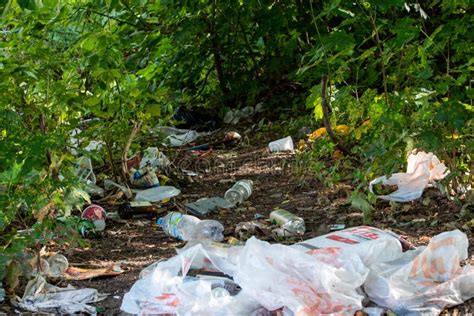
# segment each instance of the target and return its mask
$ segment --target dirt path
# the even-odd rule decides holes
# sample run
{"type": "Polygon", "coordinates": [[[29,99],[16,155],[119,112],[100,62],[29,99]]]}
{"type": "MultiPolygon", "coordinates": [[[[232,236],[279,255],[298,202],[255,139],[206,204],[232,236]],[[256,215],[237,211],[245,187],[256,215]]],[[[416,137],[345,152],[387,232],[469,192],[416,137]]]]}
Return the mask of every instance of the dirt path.
{"type": "MultiPolygon", "coordinates": [[[[237,223],[254,219],[256,212],[266,217],[274,207],[281,207],[305,218],[307,232],[303,239],[327,233],[327,224],[344,224],[348,227],[361,225],[363,220],[362,212],[352,208],[346,201],[352,189],[348,184],[342,184],[330,189],[325,188],[312,177],[308,175],[303,179],[292,176],[289,168],[295,161],[291,154],[271,155],[260,148],[242,147],[233,150],[214,151],[212,155],[204,159],[190,158],[188,168],[199,172],[202,176],[193,178],[193,183],[183,189],[183,194],[176,199],[178,204],[204,197],[222,196],[235,180],[249,179],[254,181],[254,193],[244,205],[236,209],[208,215],[224,224],[226,236],[232,236],[237,223]]],[[[131,287],[144,267],[158,260],[168,258],[175,253],[175,248],[183,246],[184,242],[179,242],[167,236],[151,220],[130,220],[126,223],[115,223],[109,220],[103,238],[92,240],[90,249],[65,249],[64,253],[73,264],[104,266],[112,262],[122,261],[127,269],[127,273],[111,278],[96,279],[88,281],[71,282],[78,287],[91,287],[110,294],[107,300],[97,304],[108,315],[120,313],[120,307],[123,296],[131,287]]],[[[382,228],[389,228],[408,237],[415,245],[426,244],[431,236],[437,233],[456,228],[457,222],[452,219],[458,208],[434,191],[430,190],[424,194],[430,197],[429,203],[416,202],[407,204],[395,210],[388,203],[379,202],[374,213],[375,226],[382,228]],[[434,224],[434,218],[439,222],[434,224]]],[[[467,310],[474,311],[474,299],[457,308],[462,312],[467,310]]],[[[474,264],[473,251],[472,245],[470,250],[471,264],[474,264]]],[[[474,240],[470,234],[470,244],[474,245],[474,240]]]]}

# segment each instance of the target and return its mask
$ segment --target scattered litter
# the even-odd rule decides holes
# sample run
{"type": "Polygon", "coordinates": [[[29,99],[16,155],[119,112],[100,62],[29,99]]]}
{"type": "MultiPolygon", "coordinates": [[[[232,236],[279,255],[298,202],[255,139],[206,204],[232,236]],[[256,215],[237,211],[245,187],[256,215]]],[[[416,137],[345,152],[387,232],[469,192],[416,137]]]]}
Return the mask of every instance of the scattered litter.
{"type": "Polygon", "coordinates": [[[220,208],[223,209],[227,209],[231,208],[235,205],[229,201],[220,197],[213,197],[211,198],[204,198],[199,200],[195,202],[185,204],[185,209],[194,215],[201,216],[217,210],[220,208]]]}
{"type": "Polygon", "coordinates": [[[158,219],[157,223],[167,235],[182,240],[208,240],[219,241],[223,240],[223,233],[224,227],[218,221],[212,220],[201,220],[196,217],[190,215],[186,215],[178,212],[170,212],[164,217],[158,219]]]}
{"type": "Polygon", "coordinates": [[[255,106],[256,107],[248,106],[247,106],[239,110],[240,109],[233,110],[229,110],[224,116],[223,120],[225,124],[230,124],[235,125],[240,121],[253,115],[253,114],[261,112],[264,106],[260,103],[255,106]]]}
{"type": "Polygon", "coordinates": [[[270,213],[270,220],[274,222],[281,227],[274,230],[277,236],[284,237],[288,236],[303,235],[305,232],[305,224],[303,219],[287,211],[282,209],[278,209],[270,213]]]}
{"type": "Polygon", "coordinates": [[[204,144],[200,145],[194,146],[186,150],[187,151],[192,153],[197,152],[205,152],[211,149],[211,146],[208,144],[204,144]]]}
{"type": "Polygon", "coordinates": [[[237,142],[241,140],[242,136],[237,132],[233,131],[229,132],[228,131],[225,135],[224,140],[225,143],[233,142],[237,142]]]}
{"type": "Polygon", "coordinates": [[[272,244],[253,238],[249,239],[244,246],[232,246],[206,242],[190,242],[174,257],[151,265],[140,273],[140,278],[123,298],[121,310],[133,314],[145,314],[168,313],[172,314],[201,313],[208,315],[237,314],[251,314],[257,311],[281,311],[283,315],[350,314],[360,311],[367,302],[363,289],[372,303],[366,311],[373,315],[385,308],[399,314],[437,314],[447,307],[459,304],[474,297],[474,269],[468,265],[461,267],[459,263],[467,258],[468,241],[466,235],[457,230],[436,235],[428,246],[405,251],[400,237],[391,232],[363,226],[349,229],[314,238],[292,246],[272,244]],[[221,291],[216,295],[212,279],[196,278],[203,271],[223,278],[227,278],[228,286],[222,286],[227,292],[221,291]]]}
{"type": "Polygon", "coordinates": [[[134,186],[140,188],[146,189],[161,186],[158,179],[155,168],[149,167],[148,166],[141,169],[136,169],[132,168],[130,171],[130,183],[134,186]]]}
{"type": "Polygon", "coordinates": [[[49,284],[41,275],[37,275],[35,278],[28,282],[23,297],[15,303],[16,306],[33,312],[46,312],[63,314],[86,313],[96,315],[96,307],[87,304],[95,303],[103,300],[108,296],[105,294],[101,294],[95,289],[88,288],[80,289],[76,289],[69,284],[67,288],[62,288],[49,284]]]}
{"type": "Polygon", "coordinates": [[[256,213],[254,216],[254,220],[255,219],[257,220],[262,219],[266,217],[264,215],[260,213],[256,213]]]}
{"type": "Polygon", "coordinates": [[[425,188],[431,185],[434,181],[444,179],[449,172],[444,164],[440,162],[438,158],[432,153],[426,153],[422,151],[415,154],[410,154],[407,160],[407,169],[406,173],[396,173],[388,178],[385,176],[379,177],[370,182],[369,189],[373,194],[373,189],[376,184],[381,183],[386,186],[397,186],[396,190],[390,194],[378,195],[379,198],[386,200],[400,202],[406,202],[414,200],[421,196],[425,188]]]}
{"type": "Polygon", "coordinates": [[[253,183],[251,180],[239,180],[228,190],[225,192],[224,199],[235,205],[237,205],[248,199],[252,193],[253,183]]]}
{"type": "Polygon", "coordinates": [[[105,190],[112,190],[113,188],[117,188],[122,191],[125,195],[127,199],[133,198],[132,197],[133,195],[132,190],[124,186],[118,184],[110,180],[104,180],[104,186],[105,190]]]}
{"type": "Polygon", "coordinates": [[[208,133],[199,133],[196,131],[192,130],[180,129],[172,127],[158,127],[157,131],[166,135],[168,135],[164,141],[164,145],[168,145],[172,147],[179,147],[187,144],[192,142],[198,138],[198,137],[208,135],[208,133]]]}
{"type": "Polygon", "coordinates": [[[106,212],[101,206],[93,204],[89,206],[82,212],[81,218],[93,222],[96,231],[100,231],[99,232],[104,230],[106,225],[105,221],[106,217],[106,212]]]}
{"type": "Polygon", "coordinates": [[[118,210],[118,214],[121,219],[143,218],[152,218],[156,216],[157,212],[157,208],[151,203],[147,201],[131,201],[133,202],[124,203],[119,206],[118,210]]]}
{"type": "Polygon", "coordinates": [[[237,245],[241,246],[245,245],[245,243],[236,238],[231,236],[231,237],[228,238],[227,243],[228,244],[232,246],[236,246],[237,245]]]}
{"type": "Polygon", "coordinates": [[[146,167],[149,167],[163,169],[167,167],[171,164],[170,160],[167,158],[165,154],[160,151],[159,151],[157,147],[148,147],[145,151],[142,159],[140,162],[139,168],[142,169],[146,167]]]}
{"type": "Polygon", "coordinates": [[[156,187],[141,191],[138,192],[135,198],[135,201],[139,201],[160,202],[165,202],[171,198],[177,196],[182,192],[180,190],[172,186],[159,186],[161,187],[156,187]]]}
{"type": "Polygon", "coordinates": [[[86,280],[98,277],[115,276],[124,273],[124,271],[119,264],[113,264],[104,268],[84,268],[70,267],[65,271],[63,275],[65,279],[72,280],[86,280]]]}
{"type": "Polygon", "coordinates": [[[121,297],[117,295],[118,296],[113,296],[114,299],[121,299],[121,297]]]}
{"type": "Polygon", "coordinates": [[[182,169],[180,170],[186,175],[192,177],[198,176],[200,175],[196,172],[190,170],[182,169]]]}
{"type": "Polygon", "coordinates": [[[269,143],[268,148],[270,152],[276,152],[293,151],[294,149],[294,145],[291,136],[288,136],[288,137],[277,140],[269,143]]]}
{"type": "Polygon", "coordinates": [[[270,229],[267,224],[263,223],[259,221],[248,221],[246,222],[241,222],[237,224],[235,230],[235,234],[242,240],[246,240],[254,236],[260,237],[262,239],[268,239],[271,237],[271,233],[270,229]]]}
{"type": "Polygon", "coordinates": [[[93,183],[87,183],[85,189],[86,192],[92,196],[99,197],[103,197],[105,196],[105,192],[104,189],[93,183]]]}

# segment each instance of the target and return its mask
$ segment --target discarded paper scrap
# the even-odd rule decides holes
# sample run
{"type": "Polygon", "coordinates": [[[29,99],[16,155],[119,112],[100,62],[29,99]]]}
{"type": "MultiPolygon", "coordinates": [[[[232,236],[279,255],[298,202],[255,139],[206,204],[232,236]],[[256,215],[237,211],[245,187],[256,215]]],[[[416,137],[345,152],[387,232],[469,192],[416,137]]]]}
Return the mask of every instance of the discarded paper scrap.
{"type": "Polygon", "coordinates": [[[94,278],[98,277],[115,276],[124,273],[124,271],[119,264],[114,264],[104,268],[84,268],[70,267],[65,271],[63,275],[65,279],[72,280],[85,280],[94,278]]]}

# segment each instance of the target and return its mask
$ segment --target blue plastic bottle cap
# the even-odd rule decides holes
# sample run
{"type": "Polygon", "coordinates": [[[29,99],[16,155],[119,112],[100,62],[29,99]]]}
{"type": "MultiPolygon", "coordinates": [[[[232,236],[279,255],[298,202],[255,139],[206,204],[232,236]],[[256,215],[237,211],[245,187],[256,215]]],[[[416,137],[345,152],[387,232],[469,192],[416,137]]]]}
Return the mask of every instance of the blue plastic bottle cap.
{"type": "Polygon", "coordinates": [[[163,223],[163,218],[158,218],[156,222],[157,224],[161,226],[163,223]]]}

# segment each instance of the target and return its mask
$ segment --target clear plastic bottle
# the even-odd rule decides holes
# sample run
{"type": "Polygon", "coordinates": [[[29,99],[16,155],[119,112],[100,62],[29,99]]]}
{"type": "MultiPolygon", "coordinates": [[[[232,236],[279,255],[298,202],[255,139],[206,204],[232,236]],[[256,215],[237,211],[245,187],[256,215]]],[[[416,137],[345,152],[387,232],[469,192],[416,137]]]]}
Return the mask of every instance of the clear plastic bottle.
{"type": "Polygon", "coordinates": [[[278,209],[270,213],[270,219],[276,222],[282,229],[282,233],[284,236],[289,235],[303,235],[305,232],[305,224],[303,219],[287,211],[282,209],[278,209]]]}
{"type": "Polygon", "coordinates": [[[218,221],[212,220],[201,220],[196,217],[190,215],[186,215],[178,212],[170,212],[164,217],[158,219],[157,223],[164,231],[168,235],[178,239],[187,241],[190,240],[208,240],[219,241],[223,240],[223,233],[224,227],[218,221]]]}
{"type": "Polygon", "coordinates": [[[59,277],[67,270],[69,265],[68,261],[66,257],[60,254],[56,254],[52,256],[47,260],[47,261],[49,265],[49,276],[54,277],[59,277]]]}
{"type": "Polygon", "coordinates": [[[251,180],[240,180],[235,183],[230,189],[225,192],[224,199],[236,205],[241,203],[245,200],[249,198],[252,193],[253,183],[251,180]]]}

